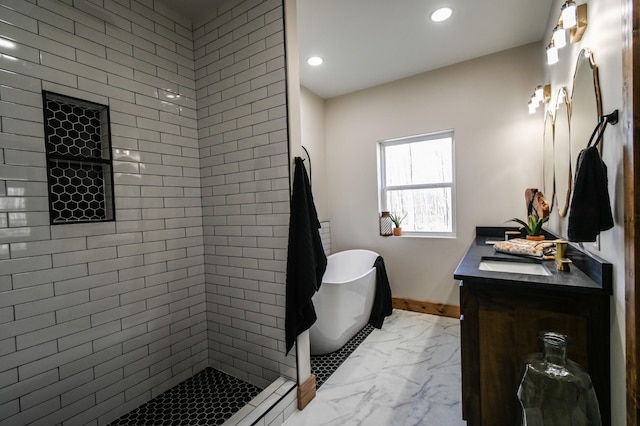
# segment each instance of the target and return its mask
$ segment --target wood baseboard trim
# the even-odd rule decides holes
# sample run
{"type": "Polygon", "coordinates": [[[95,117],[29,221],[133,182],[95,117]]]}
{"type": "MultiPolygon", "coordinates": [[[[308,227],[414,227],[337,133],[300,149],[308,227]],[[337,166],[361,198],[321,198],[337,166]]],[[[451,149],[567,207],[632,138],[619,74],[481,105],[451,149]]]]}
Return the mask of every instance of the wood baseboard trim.
{"type": "Polygon", "coordinates": [[[299,385],[297,391],[298,409],[303,410],[316,395],[316,378],[315,374],[311,374],[307,380],[303,384],[299,385]]]}
{"type": "Polygon", "coordinates": [[[441,304],[425,301],[420,301],[411,299],[392,297],[393,308],[398,309],[430,314],[437,315],[459,319],[460,317],[460,306],[441,304]]]}

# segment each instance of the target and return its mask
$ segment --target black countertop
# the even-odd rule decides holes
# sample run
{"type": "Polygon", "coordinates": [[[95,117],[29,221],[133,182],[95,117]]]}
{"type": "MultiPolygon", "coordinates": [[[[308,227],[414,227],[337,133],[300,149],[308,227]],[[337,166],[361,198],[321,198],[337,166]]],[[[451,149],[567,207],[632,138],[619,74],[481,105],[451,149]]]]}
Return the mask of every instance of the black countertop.
{"type": "MultiPolygon", "coordinates": [[[[574,263],[570,265],[570,272],[558,271],[554,260],[543,260],[542,265],[550,272],[549,276],[479,270],[479,266],[483,257],[514,259],[518,260],[517,256],[496,252],[492,244],[486,242],[500,240],[506,228],[490,228],[478,227],[476,231],[476,238],[460,262],[454,273],[454,278],[460,280],[471,280],[475,282],[491,284],[503,284],[512,286],[545,289],[550,290],[582,292],[600,294],[612,294],[612,265],[588,253],[583,252],[577,247],[570,244],[567,255],[574,263]]],[[[554,235],[548,235],[548,237],[555,239],[554,235]]],[[[527,261],[526,257],[523,261],[527,261]]]]}

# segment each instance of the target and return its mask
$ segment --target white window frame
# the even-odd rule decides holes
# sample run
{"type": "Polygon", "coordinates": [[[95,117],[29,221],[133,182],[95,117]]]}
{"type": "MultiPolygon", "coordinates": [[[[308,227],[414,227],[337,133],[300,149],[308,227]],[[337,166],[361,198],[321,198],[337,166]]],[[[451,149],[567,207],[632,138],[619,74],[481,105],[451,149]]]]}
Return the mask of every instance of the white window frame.
{"type": "Polygon", "coordinates": [[[448,130],[431,133],[378,141],[378,173],[379,179],[378,186],[379,190],[378,195],[380,211],[388,211],[386,191],[410,189],[451,188],[451,206],[452,228],[451,232],[437,232],[409,231],[403,230],[403,236],[414,237],[423,237],[456,238],[456,188],[455,179],[456,175],[455,170],[455,139],[453,130],[448,130]],[[451,141],[452,169],[452,178],[451,182],[447,182],[431,184],[400,185],[386,186],[386,180],[385,146],[400,145],[433,140],[443,139],[448,137],[451,141]]]}

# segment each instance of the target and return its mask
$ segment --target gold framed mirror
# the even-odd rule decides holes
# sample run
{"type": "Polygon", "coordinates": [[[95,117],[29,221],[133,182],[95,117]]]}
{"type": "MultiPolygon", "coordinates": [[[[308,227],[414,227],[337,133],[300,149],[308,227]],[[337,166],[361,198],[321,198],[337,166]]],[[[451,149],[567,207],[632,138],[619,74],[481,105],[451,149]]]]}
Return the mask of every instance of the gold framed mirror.
{"type": "Polygon", "coordinates": [[[542,190],[550,207],[550,211],[553,211],[555,192],[554,155],[554,130],[553,115],[548,111],[545,115],[543,141],[543,186],[542,190]]]}
{"type": "Polygon", "coordinates": [[[558,208],[558,213],[562,218],[567,214],[571,189],[572,176],[571,157],[571,140],[569,110],[569,100],[566,88],[562,87],[558,92],[556,99],[554,126],[554,153],[555,197],[558,208]]]}
{"type": "MultiPolygon", "coordinates": [[[[602,114],[602,105],[598,74],[598,70],[592,50],[586,49],[582,49],[578,56],[574,73],[571,100],[570,120],[571,136],[571,164],[575,166],[579,154],[582,149],[586,147],[589,139],[602,114]]],[[[602,154],[603,141],[601,141],[599,149],[602,154]]]]}

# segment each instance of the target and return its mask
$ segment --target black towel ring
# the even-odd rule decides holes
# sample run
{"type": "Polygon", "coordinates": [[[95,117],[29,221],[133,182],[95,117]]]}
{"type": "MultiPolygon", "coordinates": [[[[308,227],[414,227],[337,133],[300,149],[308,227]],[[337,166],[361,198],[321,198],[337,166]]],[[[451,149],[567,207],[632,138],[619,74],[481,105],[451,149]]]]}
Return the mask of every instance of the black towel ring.
{"type": "Polygon", "coordinates": [[[619,120],[619,114],[617,109],[610,114],[601,116],[598,123],[594,129],[587,145],[587,148],[598,145],[602,139],[607,125],[609,123],[613,125],[617,124],[619,120]]]}

